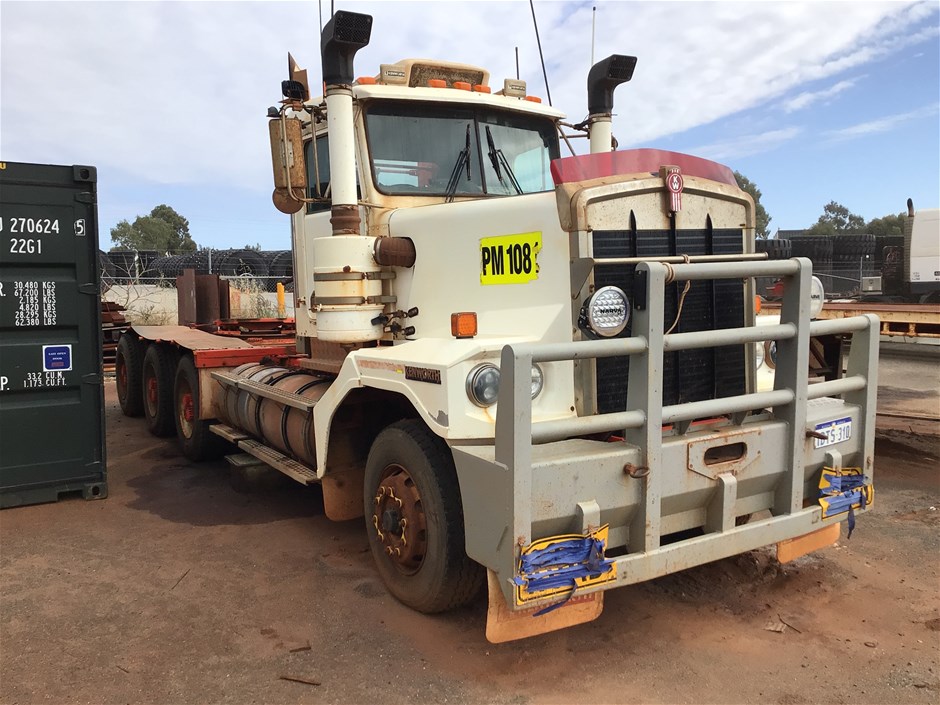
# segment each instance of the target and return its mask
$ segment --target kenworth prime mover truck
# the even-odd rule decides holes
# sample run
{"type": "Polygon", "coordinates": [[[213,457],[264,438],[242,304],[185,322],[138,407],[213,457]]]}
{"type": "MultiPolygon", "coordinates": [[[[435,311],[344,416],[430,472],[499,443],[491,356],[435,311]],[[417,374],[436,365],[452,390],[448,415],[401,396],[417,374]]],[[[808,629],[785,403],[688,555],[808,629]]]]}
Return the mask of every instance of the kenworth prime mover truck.
{"type": "Polygon", "coordinates": [[[613,88],[631,79],[636,58],[614,55],[593,66],[588,77],[589,118],[575,127],[511,78],[494,91],[484,68],[438,61],[410,60],[381,65],[376,75],[355,79],[352,57],[369,42],[372,18],[338,11],[322,32],[323,98],[310,98],[305,73],[291,60],[280,106],[268,109],[277,208],[292,215],[297,347],[259,347],[180,327],[136,327],[121,341],[117,358],[118,393],[126,413],[145,415],[152,431],[178,434],[184,453],[193,460],[238,449],[305,484],[321,483],[326,514],[335,520],[363,516],[377,570],[395,598],[418,611],[436,612],[462,605],[488,586],[487,638],[502,642],[594,619],[600,614],[604,591],[773,544],[783,562],[836,541],[840,523],[871,506],[878,324],[874,316],[811,322],[811,264],[806,258],[770,262],[754,252],[754,205],[725,166],[691,156],[648,149],[612,151],[613,88]],[[835,334],[852,337],[845,375],[817,384],[807,384],[809,338],[835,334]],[[753,278],[780,277],[786,286],[778,325],[754,327],[753,278]],[[777,360],[774,389],[755,391],[755,349],[766,340],[776,340],[777,360]],[[587,133],[591,154],[561,158],[562,127],[587,133]]]}

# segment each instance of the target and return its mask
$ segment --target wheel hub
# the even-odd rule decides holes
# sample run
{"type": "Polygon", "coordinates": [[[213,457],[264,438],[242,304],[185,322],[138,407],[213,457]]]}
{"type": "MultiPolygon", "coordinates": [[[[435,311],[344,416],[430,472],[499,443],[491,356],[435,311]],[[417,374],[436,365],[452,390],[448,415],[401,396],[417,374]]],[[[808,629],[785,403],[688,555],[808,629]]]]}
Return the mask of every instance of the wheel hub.
{"type": "Polygon", "coordinates": [[[372,522],[376,532],[376,537],[388,559],[405,574],[413,574],[420,568],[427,550],[427,523],[418,489],[407,470],[399,465],[390,465],[385,472],[374,496],[372,522]]]}
{"type": "Polygon", "coordinates": [[[180,394],[178,411],[179,425],[184,437],[188,439],[192,437],[193,433],[193,424],[195,417],[195,406],[193,396],[190,391],[185,391],[180,394]]]}

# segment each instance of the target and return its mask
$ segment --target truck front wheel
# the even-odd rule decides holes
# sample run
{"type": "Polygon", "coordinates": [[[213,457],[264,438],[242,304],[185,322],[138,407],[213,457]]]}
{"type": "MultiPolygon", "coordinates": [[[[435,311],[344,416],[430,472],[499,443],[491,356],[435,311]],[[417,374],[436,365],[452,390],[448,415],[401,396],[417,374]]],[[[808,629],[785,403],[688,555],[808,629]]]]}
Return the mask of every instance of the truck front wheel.
{"type": "Polygon", "coordinates": [[[152,343],[148,347],[143,359],[142,372],[142,385],[144,414],[148,428],[153,435],[164,437],[172,435],[175,430],[173,406],[173,394],[176,357],[175,351],[165,344],[152,343]]]}
{"type": "Polygon", "coordinates": [[[467,557],[465,550],[463,513],[459,487],[452,456],[446,444],[418,420],[410,419],[394,423],[382,431],[372,445],[365,468],[364,511],[370,546],[379,573],[389,592],[405,605],[424,613],[433,613],[455,608],[470,601],[481,588],[485,574],[482,567],[467,557]]]}

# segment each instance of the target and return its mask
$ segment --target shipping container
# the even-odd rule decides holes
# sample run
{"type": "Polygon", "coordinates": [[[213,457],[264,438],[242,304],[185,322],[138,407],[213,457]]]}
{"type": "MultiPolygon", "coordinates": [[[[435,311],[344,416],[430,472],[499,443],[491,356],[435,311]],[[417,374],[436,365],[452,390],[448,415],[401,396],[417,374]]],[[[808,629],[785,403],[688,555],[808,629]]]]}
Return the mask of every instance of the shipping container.
{"type": "Polygon", "coordinates": [[[107,496],[104,430],[96,194],[97,169],[89,166],[61,166],[0,162],[0,508],[54,501],[73,492],[89,500],[107,496]]]}

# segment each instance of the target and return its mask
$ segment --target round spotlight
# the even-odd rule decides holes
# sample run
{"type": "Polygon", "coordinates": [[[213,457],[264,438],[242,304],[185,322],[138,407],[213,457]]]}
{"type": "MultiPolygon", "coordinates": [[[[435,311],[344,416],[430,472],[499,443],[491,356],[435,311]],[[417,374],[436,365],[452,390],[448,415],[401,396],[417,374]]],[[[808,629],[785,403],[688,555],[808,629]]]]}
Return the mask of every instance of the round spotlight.
{"type": "Polygon", "coordinates": [[[606,286],[597,290],[583,305],[579,319],[579,326],[591,335],[603,337],[614,337],[624,330],[629,321],[630,311],[630,301],[624,292],[616,286],[606,286]]]}
{"type": "Polygon", "coordinates": [[[825,300],[825,289],[819,277],[813,276],[811,281],[810,306],[810,313],[811,319],[817,318],[820,314],[823,308],[825,300]]]}

